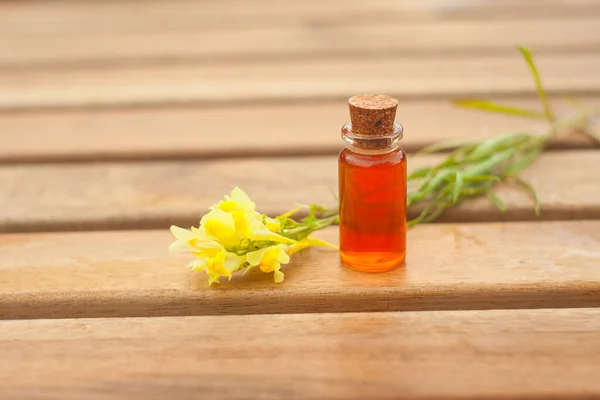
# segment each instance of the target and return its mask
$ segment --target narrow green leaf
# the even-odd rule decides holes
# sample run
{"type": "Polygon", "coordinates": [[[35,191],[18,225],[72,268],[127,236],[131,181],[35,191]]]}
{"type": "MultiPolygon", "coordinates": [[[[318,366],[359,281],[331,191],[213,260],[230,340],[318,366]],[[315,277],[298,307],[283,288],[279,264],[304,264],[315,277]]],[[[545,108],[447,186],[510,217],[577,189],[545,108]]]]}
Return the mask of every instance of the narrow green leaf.
{"type": "Polygon", "coordinates": [[[492,190],[485,191],[487,195],[495,205],[499,208],[501,212],[505,212],[506,210],[505,206],[503,203],[492,190]]]}
{"type": "Polygon", "coordinates": [[[453,192],[453,202],[455,205],[458,200],[461,190],[463,183],[462,173],[459,171],[457,171],[455,176],[455,180],[453,192]]]}
{"type": "Polygon", "coordinates": [[[430,167],[425,167],[416,170],[411,173],[407,178],[409,180],[419,179],[425,177],[431,172],[432,168],[430,167]]]}
{"type": "Polygon", "coordinates": [[[450,207],[451,206],[447,203],[438,203],[435,211],[424,218],[421,222],[430,222],[438,218],[446,209],[450,207]]]}
{"type": "Polygon", "coordinates": [[[425,147],[418,152],[418,154],[426,154],[433,153],[456,148],[465,146],[466,145],[473,144],[473,141],[468,141],[462,140],[464,141],[450,141],[433,144],[425,147]]]}
{"type": "Polygon", "coordinates": [[[546,119],[546,115],[541,112],[533,110],[529,110],[497,104],[489,101],[483,100],[457,100],[452,103],[460,107],[470,108],[493,112],[522,116],[537,119],[546,119]]]}
{"type": "Polygon", "coordinates": [[[471,197],[480,195],[485,192],[488,188],[478,187],[467,187],[469,188],[464,188],[460,191],[462,196],[471,197]]]}
{"type": "Polygon", "coordinates": [[[437,196],[433,201],[429,202],[427,206],[422,210],[418,217],[414,219],[407,222],[408,226],[413,226],[420,223],[424,222],[428,222],[438,217],[443,211],[443,210],[449,206],[444,199],[449,193],[450,186],[447,186],[440,190],[437,196]],[[431,209],[435,206],[437,206],[436,211],[430,214],[431,209]],[[443,205],[442,209],[439,208],[442,203],[443,205]]]}
{"type": "Polygon", "coordinates": [[[542,149],[540,148],[535,148],[529,152],[525,155],[516,163],[511,165],[504,170],[504,175],[508,177],[512,177],[516,175],[533,162],[540,153],[542,149]]]}
{"type": "Polygon", "coordinates": [[[407,223],[408,226],[413,226],[420,223],[421,222],[426,218],[429,212],[434,205],[435,203],[431,202],[425,209],[423,209],[417,218],[410,220],[407,223]]]}
{"type": "Polygon", "coordinates": [[[512,157],[518,152],[518,148],[510,148],[505,150],[490,157],[486,160],[474,165],[463,172],[466,177],[470,177],[485,174],[489,174],[492,168],[501,162],[505,161],[507,159],[512,157]]]}
{"type": "Polygon", "coordinates": [[[439,173],[428,182],[423,189],[424,192],[430,192],[436,189],[445,179],[454,174],[454,171],[450,169],[445,169],[439,173]]]}
{"type": "Polygon", "coordinates": [[[540,77],[534,62],[532,54],[529,49],[519,45],[519,50],[523,56],[529,68],[534,80],[539,97],[543,105],[546,118],[551,123],[553,123],[555,119],[547,98],[546,94],[543,88],[540,77]]]}
{"type": "Polygon", "coordinates": [[[515,133],[513,134],[508,134],[498,137],[485,140],[480,143],[468,156],[465,160],[473,161],[483,157],[488,158],[491,153],[503,150],[513,145],[518,145],[518,142],[525,139],[529,140],[530,135],[519,133],[515,133]]]}
{"type": "Polygon", "coordinates": [[[477,175],[479,176],[467,177],[463,177],[463,180],[467,182],[471,182],[490,181],[498,181],[501,179],[497,176],[493,175],[477,175]]]}
{"type": "Polygon", "coordinates": [[[540,199],[535,190],[530,184],[518,177],[514,177],[515,181],[529,192],[533,197],[535,201],[535,213],[538,217],[540,215],[541,203],[540,199]]]}

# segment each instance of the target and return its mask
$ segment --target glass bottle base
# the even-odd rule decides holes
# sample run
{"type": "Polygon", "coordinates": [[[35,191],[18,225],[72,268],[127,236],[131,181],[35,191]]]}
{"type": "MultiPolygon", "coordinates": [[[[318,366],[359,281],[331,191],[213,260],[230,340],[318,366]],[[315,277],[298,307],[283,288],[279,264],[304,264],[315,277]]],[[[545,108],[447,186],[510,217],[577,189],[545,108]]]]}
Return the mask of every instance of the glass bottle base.
{"type": "Polygon", "coordinates": [[[362,272],[384,272],[391,271],[401,266],[405,263],[405,252],[340,252],[340,258],[342,263],[347,267],[354,270],[362,272]]]}

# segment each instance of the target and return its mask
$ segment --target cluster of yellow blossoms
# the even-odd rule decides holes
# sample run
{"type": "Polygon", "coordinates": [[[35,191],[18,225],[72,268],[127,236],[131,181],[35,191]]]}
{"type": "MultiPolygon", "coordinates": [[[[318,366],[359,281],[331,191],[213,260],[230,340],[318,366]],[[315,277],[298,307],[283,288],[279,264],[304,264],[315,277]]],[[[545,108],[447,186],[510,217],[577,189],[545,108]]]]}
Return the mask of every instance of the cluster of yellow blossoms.
{"type": "Polygon", "coordinates": [[[276,283],[283,281],[284,275],[280,265],[289,263],[291,255],[310,246],[336,247],[329,243],[309,236],[311,232],[329,225],[334,222],[336,217],[324,219],[312,219],[305,223],[298,223],[289,217],[294,211],[274,218],[270,218],[256,211],[256,206],[243,190],[236,187],[225,199],[210,207],[210,211],[201,218],[199,228],[192,227],[190,231],[173,225],[170,230],[176,239],[170,246],[171,251],[191,252],[196,258],[187,265],[193,270],[198,270],[207,272],[209,285],[219,281],[220,277],[231,279],[234,272],[241,270],[247,271],[255,267],[266,273],[272,272],[276,283]]]}

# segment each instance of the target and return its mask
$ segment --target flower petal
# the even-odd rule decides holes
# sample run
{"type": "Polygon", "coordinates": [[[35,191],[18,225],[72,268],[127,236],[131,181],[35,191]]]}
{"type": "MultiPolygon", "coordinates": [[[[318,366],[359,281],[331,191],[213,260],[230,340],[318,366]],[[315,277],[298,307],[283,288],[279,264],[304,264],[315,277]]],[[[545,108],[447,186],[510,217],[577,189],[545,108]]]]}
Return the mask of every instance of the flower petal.
{"type": "Polygon", "coordinates": [[[268,251],[270,247],[266,247],[252,252],[248,252],[246,255],[246,259],[249,264],[253,266],[261,265],[260,264],[264,254],[268,251]]]}
{"type": "Polygon", "coordinates": [[[206,259],[196,259],[187,264],[187,268],[194,270],[202,271],[206,270],[206,259]]]}
{"type": "Polygon", "coordinates": [[[225,258],[223,262],[224,267],[232,273],[239,270],[241,267],[246,261],[246,257],[237,255],[233,253],[227,252],[225,258]]]}
{"type": "Polygon", "coordinates": [[[291,255],[308,247],[313,246],[329,247],[330,248],[338,249],[338,247],[330,243],[320,239],[312,237],[307,237],[293,244],[288,247],[287,254],[291,255]]]}
{"type": "Polygon", "coordinates": [[[264,240],[292,244],[297,242],[294,240],[278,234],[269,230],[263,223],[259,221],[255,221],[250,227],[251,235],[250,239],[255,240],[264,240]]]}
{"type": "Polygon", "coordinates": [[[256,207],[255,203],[254,203],[244,191],[238,187],[235,187],[231,193],[231,199],[238,204],[241,209],[248,211],[254,211],[256,207]]]}
{"type": "Polygon", "coordinates": [[[274,272],[274,282],[277,283],[281,283],[284,279],[284,273],[278,270],[274,272]]]}
{"type": "Polygon", "coordinates": [[[194,233],[190,231],[174,225],[170,226],[170,230],[173,235],[176,239],[181,241],[186,242],[194,238],[195,234],[194,233]]]}
{"type": "Polygon", "coordinates": [[[201,225],[209,236],[224,245],[230,244],[236,240],[237,236],[234,219],[231,214],[216,208],[204,216],[201,221],[201,225]]]}
{"type": "Polygon", "coordinates": [[[281,228],[281,224],[278,220],[271,218],[267,216],[264,216],[265,224],[264,224],[267,228],[269,230],[272,232],[279,232],[281,228]]]}
{"type": "Polygon", "coordinates": [[[278,254],[277,261],[281,264],[288,264],[290,261],[290,257],[286,252],[284,249],[281,249],[278,254]]]}

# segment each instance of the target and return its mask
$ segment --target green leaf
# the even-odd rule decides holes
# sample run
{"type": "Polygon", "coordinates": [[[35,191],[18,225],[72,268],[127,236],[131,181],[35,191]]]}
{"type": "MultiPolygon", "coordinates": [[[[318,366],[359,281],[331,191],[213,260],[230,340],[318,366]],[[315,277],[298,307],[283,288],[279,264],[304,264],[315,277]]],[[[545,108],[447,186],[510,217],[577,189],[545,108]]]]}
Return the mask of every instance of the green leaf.
{"type": "Polygon", "coordinates": [[[454,171],[450,169],[445,169],[436,175],[424,186],[423,191],[426,192],[430,192],[436,189],[443,181],[449,177],[449,176],[454,174],[454,171]]]}
{"type": "Polygon", "coordinates": [[[541,203],[540,199],[533,187],[528,183],[520,178],[516,177],[515,176],[515,181],[524,188],[534,197],[535,203],[535,213],[538,217],[540,215],[541,203]]]}
{"type": "Polygon", "coordinates": [[[407,178],[409,180],[424,178],[425,177],[431,172],[432,168],[430,167],[425,167],[416,170],[411,173],[407,178]]]}
{"type": "Polygon", "coordinates": [[[514,156],[518,152],[519,148],[509,148],[501,152],[497,153],[483,161],[470,167],[463,171],[463,172],[466,177],[470,177],[479,175],[484,174],[489,174],[493,167],[502,162],[514,156]]]}
{"type": "Polygon", "coordinates": [[[512,145],[518,145],[518,142],[524,139],[529,140],[530,135],[519,133],[515,133],[513,134],[508,134],[498,137],[485,140],[480,143],[468,156],[465,160],[473,161],[483,157],[488,158],[492,152],[498,152],[512,145]]]}
{"type": "Polygon", "coordinates": [[[421,222],[430,222],[438,218],[446,209],[450,207],[450,204],[446,203],[436,203],[437,207],[435,211],[424,218],[421,222]]]}
{"type": "Polygon", "coordinates": [[[471,197],[480,195],[486,191],[488,189],[481,187],[466,187],[468,188],[463,188],[461,191],[461,195],[465,196],[466,197],[471,197]]]}
{"type": "Polygon", "coordinates": [[[519,45],[519,50],[523,56],[529,68],[534,80],[539,97],[543,105],[546,117],[549,122],[553,123],[555,119],[547,98],[546,94],[543,88],[540,77],[534,62],[532,54],[529,49],[519,45]]]}
{"type": "Polygon", "coordinates": [[[421,212],[418,217],[414,219],[407,222],[408,226],[413,226],[420,223],[427,222],[431,221],[438,217],[449,205],[445,200],[446,197],[449,193],[449,189],[452,187],[447,185],[441,190],[433,201],[429,202],[425,208],[421,212]],[[429,212],[436,206],[437,206],[436,210],[432,213],[429,212]]]}
{"type": "Polygon", "coordinates": [[[516,163],[511,165],[504,170],[504,175],[508,177],[512,177],[516,175],[535,160],[535,159],[541,151],[541,148],[535,148],[527,154],[520,160],[516,163]]]}
{"type": "Polygon", "coordinates": [[[418,152],[418,154],[425,154],[443,151],[443,150],[456,149],[456,148],[472,144],[475,142],[469,141],[464,140],[462,141],[449,141],[433,144],[425,147],[418,152]]]}
{"type": "Polygon", "coordinates": [[[505,206],[503,203],[492,190],[485,191],[487,195],[495,205],[499,208],[501,212],[505,212],[506,210],[505,206]]]}
{"type": "Polygon", "coordinates": [[[407,224],[409,226],[413,226],[420,223],[421,222],[426,218],[429,212],[434,205],[436,203],[430,203],[427,207],[423,209],[417,218],[408,221],[407,224]]]}
{"type": "Polygon", "coordinates": [[[477,175],[479,176],[469,177],[464,177],[463,180],[469,182],[491,181],[498,181],[501,179],[497,176],[493,175],[477,175]]]}
{"type": "Polygon", "coordinates": [[[455,182],[453,192],[453,202],[455,205],[458,200],[461,190],[463,184],[462,173],[459,171],[457,171],[455,177],[455,182]]]}
{"type": "Polygon", "coordinates": [[[483,100],[457,100],[452,103],[460,107],[470,108],[493,112],[522,116],[537,119],[546,119],[546,115],[541,112],[533,110],[529,110],[497,104],[489,101],[483,100]]]}

